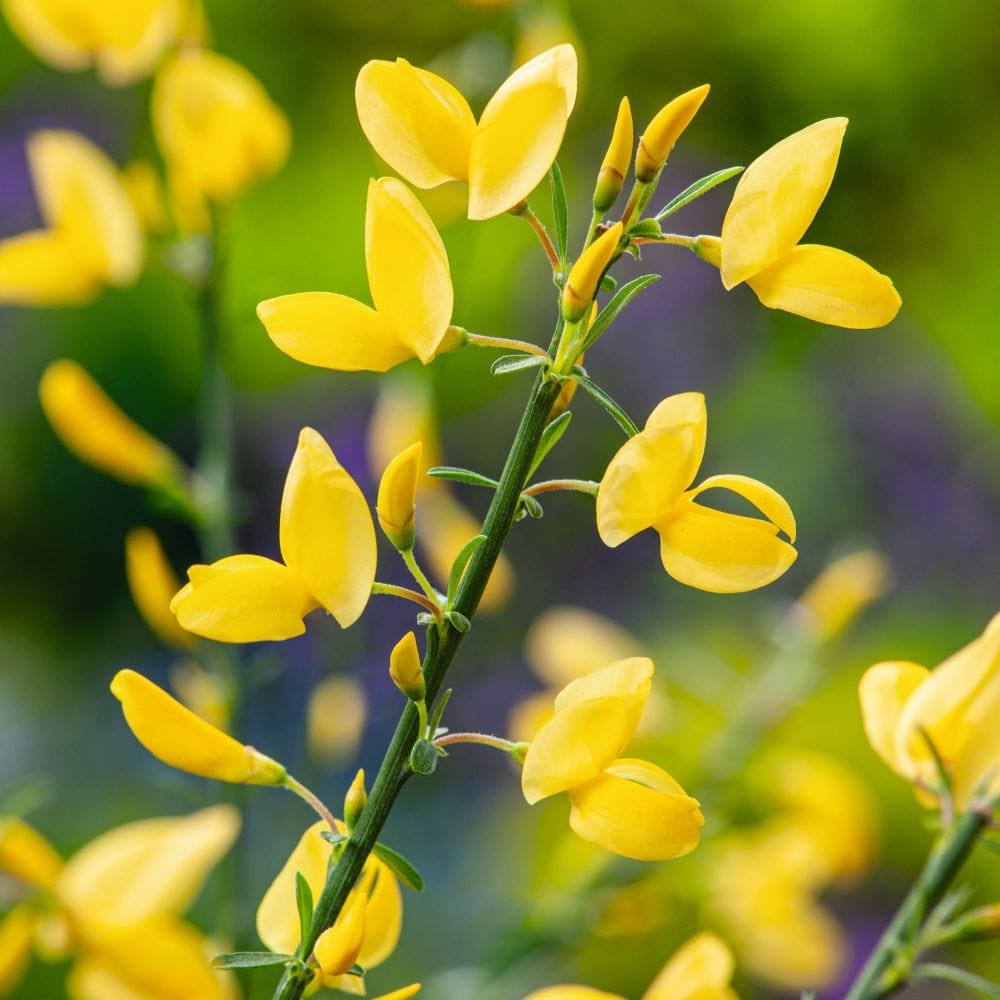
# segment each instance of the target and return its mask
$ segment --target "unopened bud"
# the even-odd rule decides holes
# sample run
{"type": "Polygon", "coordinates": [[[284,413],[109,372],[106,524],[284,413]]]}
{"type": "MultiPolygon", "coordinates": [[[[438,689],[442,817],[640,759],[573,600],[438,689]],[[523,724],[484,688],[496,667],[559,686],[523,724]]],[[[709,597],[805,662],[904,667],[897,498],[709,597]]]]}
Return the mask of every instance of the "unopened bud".
{"type": "Polygon", "coordinates": [[[635,164],[636,178],[641,183],[651,183],[665,163],[675,143],[699,109],[708,94],[710,87],[706,84],[680,95],[659,111],[640,138],[635,164]]]}
{"type": "Polygon", "coordinates": [[[715,236],[699,235],[693,239],[690,248],[698,257],[716,267],[721,267],[721,238],[715,236]]]}
{"type": "Polygon", "coordinates": [[[397,687],[409,700],[422,701],[425,696],[425,686],[420,657],[414,633],[410,631],[395,646],[390,655],[390,676],[397,687]]]}
{"type": "Polygon", "coordinates": [[[379,486],[376,508],[379,523],[386,536],[398,551],[407,552],[413,548],[416,489],[421,467],[422,443],[416,442],[393,459],[383,473],[379,486]]]}
{"type": "Polygon", "coordinates": [[[562,294],[562,310],[564,318],[568,323],[575,323],[580,321],[590,308],[603,273],[617,250],[622,231],[622,223],[618,222],[595,240],[586,248],[571,269],[562,294]]]}
{"type": "Polygon", "coordinates": [[[993,903],[967,912],[953,923],[954,931],[953,939],[968,941],[1000,938],[1000,903],[993,903]]]}
{"type": "Polygon", "coordinates": [[[344,821],[348,831],[352,830],[359,820],[368,800],[365,784],[365,772],[360,768],[345,797],[344,804],[344,821]]]}
{"type": "Polygon", "coordinates": [[[593,197],[593,206],[596,211],[602,214],[610,209],[620,194],[632,155],[634,139],[632,115],[628,98],[624,97],[621,101],[611,140],[600,169],[593,197]]]}

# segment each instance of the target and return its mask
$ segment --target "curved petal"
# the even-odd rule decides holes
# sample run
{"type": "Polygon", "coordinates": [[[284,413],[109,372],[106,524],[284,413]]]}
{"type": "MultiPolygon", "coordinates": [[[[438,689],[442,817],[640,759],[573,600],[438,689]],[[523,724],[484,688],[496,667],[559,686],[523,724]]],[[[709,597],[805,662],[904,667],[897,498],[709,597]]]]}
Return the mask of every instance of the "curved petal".
{"type": "Polygon", "coordinates": [[[742,174],[723,222],[721,234],[722,246],[721,273],[724,286],[729,289],[774,263],[797,244],[811,223],[831,184],[836,168],[847,119],[840,117],[820,121],[784,139],[756,159],[742,174]]]}
{"type": "Polygon", "coordinates": [[[790,544],[776,537],[778,529],[770,522],[712,510],[695,503],[685,502],[670,520],[658,526],[661,537],[661,560],[668,574],[683,584],[714,593],[739,593],[765,586],[781,576],[795,561],[798,553],[790,544]]]}
{"type": "Polygon", "coordinates": [[[393,177],[370,181],[368,192],[365,244],[368,279],[376,311],[400,340],[426,363],[433,358],[451,322],[453,303],[453,292],[447,255],[441,238],[423,207],[406,186],[393,177]]]}
{"type": "Polygon", "coordinates": [[[469,156],[469,218],[475,220],[487,219],[507,211],[526,198],[545,176],[557,154],[564,135],[567,121],[575,103],[577,76],[577,57],[572,45],[564,44],[542,53],[514,72],[488,102],[473,136],[469,156]]]}
{"type": "Polygon", "coordinates": [[[475,119],[464,97],[446,80],[428,71],[414,67],[402,58],[393,62],[372,60],[363,66],[356,81],[355,98],[361,127],[376,153],[409,182],[420,188],[431,188],[451,180],[465,180],[468,175],[469,148],[475,126],[475,119]]]}
{"type": "Polygon", "coordinates": [[[366,873],[370,871],[374,876],[374,883],[369,893],[365,914],[365,936],[358,960],[366,970],[375,967],[385,961],[394,952],[399,940],[402,926],[403,902],[400,887],[397,879],[390,869],[375,858],[371,858],[366,865],[366,873]]]}
{"type": "Polygon", "coordinates": [[[68,17],[63,0],[2,0],[0,6],[11,28],[26,46],[48,64],[58,69],[70,72],[87,68],[92,63],[87,19],[68,17]]]}
{"type": "Polygon", "coordinates": [[[654,408],[644,425],[646,430],[670,430],[682,440],[687,450],[687,467],[685,489],[692,482],[703,460],[707,434],[707,411],[704,394],[697,392],[687,392],[673,395],[665,399],[654,408]]]}
{"type": "Polygon", "coordinates": [[[735,969],[734,957],[728,946],[717,936],[707,931],[693,937],[674,953],[643,996],[642,1000],[736,1000],[736,995],[728,988],[735,969]]]}
{"type": "Polygon", "coordinates": [[[366,932],[365,911],[367,903],[367,894],[362,891],[354,891],[348,897],[336,921],[319,936],[314,949],[314,955],[324,976],[339,976],[345,974],[357,963],[366,932]]]}
{"type": "Polygon", "coordinates": [[[180,627],[175,616],[170,611],[171,600],[181,585],[168,561],[156,534],[148,528],[135,528],[126,536],[126,575],[133,600],[142,617],[157,636],[168,646],[189,650],[196,642],[191,634],[180,627]]]}
{"type": "Polygon", "coordinates": [[[574,680],[561,690],[555,700],[555,709],[557,713],[592,700],[609,697],[615,698],[634,707],[639,715],[649,695],[654,668],[653,661],[646,657],[631,657],[613,663],[574,680]]]}
{"type": "Polygon", "coordinates": [[[790,312],[821,323],[852,329],[870,329],[885,326],[895,317],[901,305],[901,299],[889,277],[877,271],[861,259],[842,250],[821,245],[801,244],[793,248],[768,267],[748,278],[747,283],[765,306],[790,312]]]}
{"type": "Polygon", "coordinates": [[[796,535],[796,522],[792,511],[786,500],[771,487],[759,481],[746,476],[731,474],[725,474],[709,477],[686,495],[692,499],[708,489],[717,488],[726,489],[742,497],[758,508],[758,510],[794,543],[796,535]]]}
{"type": "Polygon", "coordinates": [[[0,996],[10,996],[22,980],[30,960],[35,927],[35,916],[27,905],[14,907],[0,919],[0,996]]]}
{"type": "Polygon", "coordinates": [[[86,255],[80,252],[74,239],[62,232],[46,230],[28,232],[0,241],[0,304],[36,307],[77,305],[88,301],[97,295],[101,288],[99,271],[86,255]]]}
{"type": "Polygon", "coordinates": [[[289,468],[282,499],[280,519],[280,546],[285,562],[294,569],[316,600],[345,628],[358,619],[367,604],[375,578],[376,560],[376,538],[373,520],[366,501],[358,486],[340,464],[324,439],[310,427],[300,431],[298,446],[289,468]]]}
{"type": "Polygon", "coordinates": [[[900,719],[907,703],[917,689],[931,673],[926,668],[909,661],[891,661],[877,664],[868,669],[859,682],[859,696],[864,729],[872,748],[895,771],[906,776],[896,750],[896,743],[900,719]]]}
{"type": "Polygon", "coordinates": [[[617,761],[594,779],[568,791],[572,806],[569,824],[580,837],[622,856],[646,861],[667,860],[685,855],[697,846],[704,820],[696,800],[689,797],[665,771],[643,760],[624,759],[617,761]]]}
{"type": "Polygon", "coordinates": [[[57,883],[57,896],[82,922],[109,928],[134,927],[154,917],[179,915],[193,902],[209,873],[234,842],[240,828],[240,816],[234,807],[220,804],[186,816],[147,819],[117,827],[89,842],[69,860],[57,883]]]}
{"type": "Polygon", "coordinates": [[[113,86],[120,86],[137,81],[150,73],[161,55],[176,39],[182,20],[182,6],[180,0],[105,0],[89,8],[94,19],[98,42],[96,49],[96,62],[102,81],[113,86]]]}
{"type": "Polygon", "coordinates": [[[49,841],[19,817],[0,817],[0,873],[47,892],[51,892],[63,867],[63,859],[49,841]]]}

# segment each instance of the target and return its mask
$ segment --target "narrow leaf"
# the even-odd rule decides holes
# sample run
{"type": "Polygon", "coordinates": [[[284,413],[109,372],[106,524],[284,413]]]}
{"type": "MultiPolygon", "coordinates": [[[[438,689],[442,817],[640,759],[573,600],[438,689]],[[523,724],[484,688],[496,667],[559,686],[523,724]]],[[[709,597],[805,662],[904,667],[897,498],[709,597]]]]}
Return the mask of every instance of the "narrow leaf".
{"type": "Polygon", "coordinates": [[[745,168],[741,166],[736,166],[720,170],[701,178],[693,183],[669,202],[654,218],[659,221],[669,216],[718,185],[742,172],[745,168]]]}
{"type": "Polygon", "coordinates": [[[429,730],[436,736],[442,732],[447,732],[440,727],[440,722],[449,701],[452,695],[453,689],[448,687],[439,697],[435,705],[429,721],[429,730]]]}
{"type": "Polygon", "coordinates": [[[571,411],[566,410],[546,426],[543,432],[532,464],[527,477],[529,479],[533,476],[536,470],[552,449],[559,441],[567,429],[572,416],[571,411]]]}
{"type": "Polygon", "coordinates": [[[437,466],[428,470],[427,475],[431,477],[494,489],[499,486],[499,481],[465,468],[450,466],[437,466]]]}
{"type": "Polygon", "coordinates": [[[575,377],[579,385],[595,398],[600,405],[613,417],[629,438],[638,433],[638,427],[619,404],[604,390],[586,376],[577,367],[575,377]]]}
{"type": "Polygon", "coordinates": [[[614,321],[622,310],[642,291],[649,286],[659,280],[660,276],[656,274],[647,274],[632,280],[620,288],[595,319],[588,332],[582,348],[583,352],[589,349],[614,321]]]}
{"type": "Polygon", "coordinates": [[[450,571],[447,589],[447,596],[448,604],[451,605],[455,594],[470,559],[486,539],[485,535],[480,534],[475,536],[466,543],[455,558],[450,571]]]}
{"type": "Polygon", "coordinates": [[[300,941],[305,941],[308,937],[313,915],[313,896],[312,891],[307,881],[300,871],[295,872],[295,883],[296,901],[300,925],[300,941]]]}
{"type": "Polygon", "coordinates": [[[566,192],[561,171],[557,162],[553,161],[549,174],[556,241],[556,248],[564,270],[567,262],[568,242],[568,213],[566,192]]]}
{"type": "Polygon", "coordinates": [[[505,374],[537,367],[548,364],[551,360],[547,355],[529,354],[511,354],[502,356],[493,362],[491,369],[492,374],[497,375],[505,374]]]}
{"type": "Polygon", "coordinates": [[[294,956],[266,951],[245,951],[222,954],[212,959],[211,964],[214,968],[227,969],[252,968],[286,964],[294,960],[294,956]]]}
{"type": "Polygon", "coordinates": [[[935,979],[946,981],[962,986],[971,993],[985,1000],[1000,1000],[1000,985],[960,968],[941,963],[923,963],[915,967],[913,971],[913,978],[926,980],[935,979]]]}
{"type": "Polygon", "coordinates": [[[373,848],[373,853],[396,874],[400,881],[417,892],[423,891],[425,881],[413,865],[402,855],[381,842],[376,842],[373,848]]]}
{"type": "Polygon", "coordinates": [[[536,519],[543,517],[543,509],[540,503],[535,497],[528,494],[522,494],[520,499],[528,515],[536,519]]]}
{"type": "Polygon", "coordinates": [[[606,292],[614,292],[618,285],[617,280],[612,276],[606,273],[602,278],[599,287],[600,290],[606,292]]]}

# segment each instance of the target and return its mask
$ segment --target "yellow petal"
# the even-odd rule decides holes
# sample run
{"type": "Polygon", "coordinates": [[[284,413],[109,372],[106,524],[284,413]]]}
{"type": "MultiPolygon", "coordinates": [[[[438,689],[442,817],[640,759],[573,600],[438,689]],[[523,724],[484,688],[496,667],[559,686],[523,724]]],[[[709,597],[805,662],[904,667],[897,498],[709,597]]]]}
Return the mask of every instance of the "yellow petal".
{"type": "Polygon", "coordinates": [[[63,866],[63,860],[54,847],[35,829],[18,817],[0,817],[0,872],[24,883],[47,892],[51,891],[63,866]]]}
{"type": "Polygon", "coordinates": [[[319,762],[331,764],[345,761],[354,755],[360,743],[368,713],[367,699],[363,688],[353,677],[328,677],[319,683],[310,696],[307,709],[307,739],[310,755],[319,762]]]}
{"type": "Polygon", "coordinates": [[[891,585],[891,565],[886,557],[874,551],[862,550],[838,558],[824,568],[799,599],[798,609],[805,614],[807,628],[821,641],[827,641],[843,633],[865,608],[887,592],[891,585]]]}
{"type": "Polygon", "coordinates": [[[419,993],[421,986],[418,982],[381,995],[372,1000],[410,1000],[419,993]]]}
{"type": "Polygon", "coordinates": [[[2,0],[2,10],[10,26],[24,44],[48,64],[65,72],[86,69],[92,62],[89,27],[86,17],[72,16],[73,11],[67,11],[65,0],[2,0]]]}
{"type": "Polygon", "coordinates": [[[615,762],[597,777],[568,791],[572,806],[569,824],[579,836],[616,854],[637,860],[654,861],[676,858],[691,852],[698,844],[704,819],[695,800],[686,795],[678,784],[665,771],[645,761],[623,758],[615,762]]]}
{"type": "Polygon", "coordinates": [[[380,481],[376,507],[379,523],[386,536],[399,551],[407,551],[413,547],[416,495],[422,463],[422,442],[417,442],[393,458],[385,469],[380,481]]]}
{"type": "Polygon", "coordinates": [[[126,721],[139,742],[157,758],[175,768],[205,777],[228,782],[271,785],[280,784],[286,772],[281,765],[250,747],[242,744],[205,721],[149,680],[132,670],[122,670],[117,673],[111,684],[111,691],[121,702],[126,721]]]}
{"type": "Polygon", "coordinates": [[[873,748],[893,770],[903,774],[902,763],[896,754],[896,740],[901,716],[906,704],[919,686],[931,674],[927,669],[915,663],[904,661],[891,661],[877,664],[867,670],[859,682],[859,694],[864,728],[869,741],[873,748]]]}
{"type": "Polygon", "coordinates": [[[289,468],[282,500],[280,520],[280,547],[286,564],[294,569],[315,599],[345,628],[360,617],[370,596],[376,570],[376,541],[374,525],[366,500],[355,482],[339,463],[324,439],[310,427],[300,431],[298,447],[289,468]]]}
{"type": "Polygon", "coordinates": [[[757,480],[741,475],[728,474],[709,477],[688,493],[687,497],[692,500],[706,490],[714,488],[725,489],[735,493],[750,502],[774,525],[794,542],[796,535],[796,522],[792,511],[786,500],[772,488],[757,480]]]}
{"type": "Polygon", "coordinates": [[[633,121],[629,99],[625,96],[620,103],[611,139],[599,172],[593,200],[595,211],[604,212],[611,207],[619,195],[630,164],[634,142],[633,121]]]}
{"type": "Polygon", "coordinates": [[[365,242],[368,280],[376,310],[398,338],[426,363],[433,358],[451,322],[453,293],[447,256],[442,240],[426,211],[405,185],[392,177],[370,181],[368,193],[365,242]]]}
{"type": "Polygon", "coordinates": [[[195,661],[189,659],[176,662],[170,667],[169,676],[170,686],[180,701],[193,712],[210,724],[221,730],[228,732],[230,728],[230,698],[222,675],[211,673],[195,661]]]}
{"type": "Polygon", "coordinates": [[[726,944],[713,933],[703,932],[692,938],[679,949],[666,964],[643,996],[642,1000],[736,1000],[736,996],[729,988],[735,964],[732,953],[726,944]]]}
{"type": "Polygon", "coordinates": [[[802,244],[793,248],[768,267],[748,278],[747,283],[765,306],[790,312],[821,323],[852,329],[870,329],[886,325],[895,317],[901,305],[901,299],[890,278],[878,272],[858,257],[834,248],[820,245],[802,244]]]}
{"type": "Polygon", "coordinates": [[[580,985],[560,985],[545,988],[531,993],[523,1000],[626,1000],[619,995],[608,993],[580,985]]]}
{"type": "Polygon", "coordinates": [[[425,476],[428,469],[443,462],[430,385],[422,378],[401,373],[383,381],[369,425],[367,446],[369,465],[373,470],[385,469],[396,456],[418,441],[422,443],[422,457],[419,483],[421,492],[445,489],[444,481],[425,476]]]}
{"type": "Polygon", "coordinates": [[[317,961],[324,975],[335,976],[344,974],[353,967],[358,960],[365,934],[365,910],[368,899],[366,892],[358,891],[351,893],[335,923],[324,931],[317,940],[314,952],[317,961]]]}
{"type": "Polygon", "coordinates": [[[28,907],[23,905],[15,907],[0,918],[0,997],[12,994],[21,981],[30,961],[35,922],[35,916],[28,907]]]}
{"type": "Polygon", "coordinates": [[[403,343],[385,320],[371,308],[347,296],[328,292],[306,292],[286,295],[263,301],[257,306],[257,315],[274,344],[287,355],[303,363],[340,371],[368,371],[383,372],[415,356],[413,351],[403,343]]]}
{"type": "Polygon", "coordinates": [[[116,827],[87,844],[70,859],[57,883],[57,895],[79,920],[106,928],[134,927],[154,917],[179,915],[193,902],[212,869],[230,848],[240,829],[240,815],[233,806],[217,805],[186,816],[146,819],[116,827]]]}
{"type": "Polygon", "coordinates": [[[484,110],[472,139],[469,157],[469,218],[475,220],[487,219],[509,210],[527,197],[546,175],[561,145],[567,121],[575,103],[577,79],[577,57],[572,45],[564,44],[542,53],[514,72],[495,93],[484,110]]]}
{"type": "Polygon", "coordinates": [[[101,287],[100,276],[96,267],[79,248],[72,237],[57,231],[39,230],[25,233],[0,241],[0,304],[40,307],[77,305],[88,301],[97,295],[101,287]]]}
{"type": "Polygon", "coordinates": [[[157,234],[166,232],[169,226],[168,215],[162,183],[156,170],[148,160],[134,159],[127,164],[122,175],[122,181],[142,226],[146,232],[157,234]]]}
{"type": "Polygon", "coordinates": [[[636,178],[644,183],[651,183],[664,165],[677,140],[690,123],[708,95],[710,87],[707,83],[684,93],[672,100],[656,114],[640,138],[636,161],[636,178]]]}
{"type": "Polygon", "coordinates": [[[153,69],[163,52],[174,43],[181,27],[183,0],[107,0],[99,5],[86,5],[94,20],[94,28],[97,39],[96,62],[100,76],[105,83],[114,86],[126,85],[147,76],[153,69]]]}
{"type": "Polygon", "coordinates": [[[167,560],[156,534],[148,528],[137,528],[129,532],[126,538],[126,568],[129,587],[135,604],[146,623],[166,645],[187,650],[194,645],[194,637],[179,626],[175,616],[170,611],[171,600],[180,587],[180,583],[167,560]]]}
{"type": "Polygon", "coordinates": [[[617,222],[587,246],[571,268],[562,293],[562,312],[567,322],[577,323],[590,311],[600,280],[616,252],[622,235],[623,227],[621,222],[617,222]]]}
{"type": "Polygon", "coordinates": [[[387,867],[375,858],[371,858],[366,865],[366,876],[370,875],[371,888],[365,913],[365,936],[358,960],[365,969],[373,968],[385,961],[394,952],[399,940],[402,926],[403,906],[401,891],[397,878],[387,867]]]}
{"type": "Polygon", "coordinates": [[[355,91],[356,106],[362,130],[379,156],[411,183],[420,188],[431,188],[451,180],[465,180],[468,175],[468,156],[475,120],[466,100],[448,81],[428,71],[413,67],[405,59],[397,59],[394,63],[380,60],[370,61],[363,66],[358,76],[355,91]]]}
{"type": "Polygon", "coordinates": [[[692,482],[703,460],[707,435],[707,411],[704,394],[696,392],[687,392],[673,395],[662,400],[650,414],[644,426],[644,430],[670,430],[682,440],[687,456],[684,476],[687,480],[686,486],[692,482]]]}
{"type": "Polygon", "coordinates": [[[198,635],[222,642],[241,643],[284,640],[305,632],[304,616],[318,606],[317,601],[308,591],[298,573],[275,561],[254,555],[234,555],[208,565],[194,565],[188,571],[190,581],[174,597],[170,607],[183,628],[198,635]]]}
{"type": "Polygon", "coordinates": [[[741,175],[722,226],[722,251],[721,274],[724,286],[729,289],[776,262],[797,244],[812,221],[832,182],[847,122],[847,118],[831,118],[816,123],[784,139],[755,160],[741,175]]]}
{"type": "Polygon", "coordinates": [[[66,447],[84,461],[129,484],[151,484],[171,476],[176,460],[167,448],[149,435],[128,418],[79,365],[65,358],[49,364],[38,386],[41,404],[51,425],[66,447]]]}

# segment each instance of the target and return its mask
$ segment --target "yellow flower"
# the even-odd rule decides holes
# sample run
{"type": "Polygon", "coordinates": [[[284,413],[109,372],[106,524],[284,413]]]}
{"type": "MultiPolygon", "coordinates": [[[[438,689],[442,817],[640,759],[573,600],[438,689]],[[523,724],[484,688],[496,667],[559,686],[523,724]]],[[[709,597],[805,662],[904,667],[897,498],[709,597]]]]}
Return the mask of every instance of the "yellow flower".
{"type": "Polygon", "coordinates": [[[634,139],[632,114],[628,97],[621,100],[611,139],[599,172],[593,200],[593,208],[599,212],[605,212],[610,209],[620,193],[631,161],[634,139]]]}
{"type": "Polygon", "coordinates": [[[414,523],[416,495],[421,469],[422,443],[418,441],[396,456],[387,466],[380,481],[376,508],[379,522],[385,535],[399,551],[406,552],[413,548],[415,531],[414,523]]]}
{"type": "Polygon", "coordinates": [[[150,486],[173,479],[180,463],[168,448],[149,435],[126,416],[82,367],[66,358],[50,364],[43,374],[39,387],[40,402],[52,428],[70,451],[83,461],[128,484],[150,486]]]}
{"type": "Polygon", "coordinates": [[[640,138],[635,165],[637,179],[643,183],[651,183],[664,165],[677,140],[689,124],[707,97],[710,89],[709,84],[704,84],[677,97],[661,109],[654,117],[640,138]]]}
{"type": "Polygon", "coordinates": [[[723,284],[728,290],[745,281],[765,306],[790,312],[827,324],[855,329],[882,327],[894,318],[902,302],[890,279],[853,255],[832,247],[799,243],[830,188],[848,119],[831,118],[816,123],[785,139],[760,156],[743,172],[722,225],[719,262],[723,284]]]}
{"type": "Polygon", "coordinates": [[[170,612],[170,601],[181,585],[170,565],[155,533],[147,528],[135,528],[126,536],[126,568],[129,587],[135,604],[141,615],[152,630],[167,646],[189,650],[194,644],[194,637],[179,626],[176,619],[170,612]]]}
{"type": "Polygon", "coordinates": [[[709,592],[726,593],[752,590],[774,581],[788,569],[798,555],[792,545],[777,537],[779,530],[795,542],[795,519],[786,501],[775,490],[756,480],[740,475],[716,475],[691,488],[704,454],[707,421],[704,398],[700,393],[685,393],[666,398],[650,415],[643,430],[625,443],[611,461],[600,485],[596,505],[598,530],[603,541],[613,548],[644,529],[654,527],[661,536],[661,557],[665,570],[677,581],[709,592]],[[763,519],[721,512],[701,505],[695,498],[711,488],[727,489],[748,501],[764,515],[763,519]]]}
{"type": "Polygon", "coordinates": [[[16,35],[42,60],[63,71],[76,71],[95,66],[103,82],[113,86],[129,84],[148,75],[164,51],[175,42],[180,27],[183,5],[182,0],[102,0],[98,4],[86,0],[1,0],[4,13],[16,35]]]}
{"type": "Polygon", "coordinates": [[[570,826],[579,836],[617,854],[639,860],[663,860],[687,854],[698,845],[703,818],[696,801],[685,794],[673,777],[647,761],[618,757],[635,733],[650,691],[653,664],[649,659],[637,657],[616,662],[570,683],[556,698],[554,716],[540,729],[527,751],[522,773],[522,790],[529,805],[565,790],[571,801],[570,826]]]}
{"type": "Polygon", "coordinates": [[[797,608],[804,618],[805,627],[821,642],[828,641],[843,633],[860,613],[870,604],[886,593],[891,584],[891,568],[887,559],[879,553],[862,550],[839,558],[826,567],[800,597],[797,608]]]}
{"type": "MultiPolygon", "coordinates": [[[[336,923],[323,934],[324,950],[329,956],[345,956],[354,950],[360,924],[362,941],[353,959],[369,971],[392,955],[399,938],[402,920],[402,899],[398,881],[392,871],[374,856],[370,856],[336,923]]],[[[264,945],[273,952],[291,954],[299,947],[300,933],[295,887],[296,872],[301,872],[316,899],[324,886],[332,845],[320,835],[328,827],[321,820],[306,830],[276,878],[265,894],[257,911],[257,932],[264,945]]],[[[317,978],[321,986],[356,993],[360,981],[356,978],[320,968],[317,978]]]]}
{"type": "Polygon", "coordinates": [[[578,323],[591,309],[591,305],[604,272],[618,248],[623,228],[621,222],[617,222],[589,245],[573,265],[567,278],[562,294],[562,312],[568,323],[578,323]]]}
{"type": "Polygon", "coordinates": [[[136,159],[128,163],[123,171],[122,180],[137,216],[146,232],[156,234],[165,232],[168,227],[168,216],[165,198],[160,178],[152,164],[148,160],[136,159]]]}
{"type": "Polygon", "coordinates": [[[135,281],[142,267],[143,247],[141,227],[116,167],[104,153],[83,136],[67,130],[48,130],[35,133],[27,143],[28,163],[45,228],[26,232],[0,241],[0,305],[47,306],[77,305],[95,298],[104,286],[125,286],[135,281]]]}
{"type": "Polygon", "coordinates": [[[256,555],[232,555],[208,566],[195,564],[188,572],[190,582],[176,594],[170,607],[184,629],[214,640],[239,643],[290,638],[305,632],[304,615],[322,605],[344,629],[358,619],[369,599],[375,575],[376,543],[374,524],[361,491],[317,432],[307,427],[301,431],[298,446],[287,475],[281,506],[279,540],[284,564],[256,555]]]}
{"type": "Polygon", "coordinates": [[[121,703],[126,721],[136,738],[153,755],[168,765],[200,776],[233,783],[276,785],[283,783],[286,773],[283,766],[249,746],[244,745],[202,719],[152,682],[133,670],[121,670],[115,676],[109,689],[121,703]]]}
{"type": "Polygon", "coordinates": [[[364,943],[366,910],[368,902],[367,893],[363,892],[353,893],[345,905],[337,922],[322,933],[316,943],[314,953],[320,969],[324,977],[338,977],[348,972],[356,964],[364,943]]]}
{"type": "Polygon", "coordinates": [[[1000,779],[996,774],[1000,761],[1000,728],[995,724],[1000,710],[1000,614],[992,620],[982,634],[931,671],[913,662],[897,661],[880,663],[870,668],[861,679],[859,692],[865,729],[871,745],[891,768],[926,792],[938,785],[937,766],[927,740],[932,742],[950,777],[956,806],[963,809],[990,776],[989,793],[1000,792],[1000,779]]]}
{"type": "MultiPolygon", "coordinates": [[[[25,930],[37,940],[55,927],[74,957],[66,992],[76,1000],[106,1000],[111,996],[155,998],[184,997],[193,1000],[224,1000],[232,995],[233,977],[212,971],[207,939],[179,916],[193,901],[211,870],[230,847],[240,828],[239,812],[229,806],[217,806],[183,817],[153,818],[111,829],[86,845],[65,864],[43,837],[19,821],[12,821],[31,831],[33,843],[44,846],[45,869],[54,868],[42,885],[25,875],[23,868],[7,867],[7,858],[0,849],[0,870],[45,895],[30,895],[0,923],[0,989],[13,989],[27,959],[25,930]]],[[[0,832],[12,822],[0,820],[0,832]]]]}
{"type": "Polygon", "coordinates": [[[349,759],[357,750],[363,733],[368,711],[367,699],[363,688],[354,678],[334,676],[321,681],[314,689],[309,699],[307,711],[307,739],[310,755],[318,762],[332,764],[349,759]]]}
{"type": "Polygon", "coordinates": [[[561,45],[546,51],[519,68],[505,81],[488,102],[478,123],[464,97],[447,81],[400,58],[393,62],[377,60],[367,63],[358,74],[355,95],[361,127],[377,153],[410,183],[420,188],[432,188],[454,179],[469,182],[468,218],[481,221],[517,207],[544,178],[559,149],[576,96],[577,59],[572,45],[561,45]]]}
{"type": "Polygon", "coordinates": [[[157,73],[152,94],[152,119],[156,141],[166,162],[173,191],[190,208],[206,202],[228,203],[259,180],[278,171],[287,158],[290,141],[289,123],[258,81],[246,68],[214,52],[192,48],[177,51],[157,73]]]}
{"type": "Polygon", "coordinates": [[[395,645],[390,655],[390,676],[399,690],[412,700],[421,701],[425,696],[425,685],[422,669],[421,659],[414,634],[411,630],[395,645]]]}
{"type": "Polygon", "coordinates": [[[286,354],[304,363],[342,371],[365,370],[383,372],[417,355],[425,365],[441,352],[459,345],[449,331],[454,297],[446,249],[432,221],[410,190],[397,179],[383,178],[369,183],[366,217],[366,257],[368,278],[374,309],[350,297],[331,292],[309,292],[285,295],[259,303],[257,313],[273,342],[286,354]]]}

